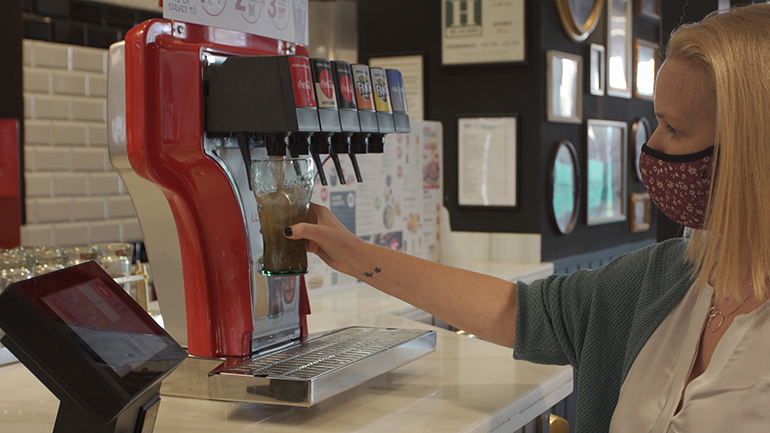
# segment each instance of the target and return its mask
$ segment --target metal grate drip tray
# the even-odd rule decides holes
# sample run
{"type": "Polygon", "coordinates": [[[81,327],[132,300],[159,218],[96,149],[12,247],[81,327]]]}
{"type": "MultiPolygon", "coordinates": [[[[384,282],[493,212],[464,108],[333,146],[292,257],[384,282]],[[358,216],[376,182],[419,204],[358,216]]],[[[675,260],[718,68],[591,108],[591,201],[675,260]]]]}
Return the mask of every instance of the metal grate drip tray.
{"type": "Polygon", "coordinates": [[[371,379],[408,363],[435,350],[436,331],[386,328],[351,327],[341,329],[270,354],[255,357],[243,363],[213,372],[209,380],[209,398],[219,400],[242,401],[300,406],[310,406],[371,379]]]}

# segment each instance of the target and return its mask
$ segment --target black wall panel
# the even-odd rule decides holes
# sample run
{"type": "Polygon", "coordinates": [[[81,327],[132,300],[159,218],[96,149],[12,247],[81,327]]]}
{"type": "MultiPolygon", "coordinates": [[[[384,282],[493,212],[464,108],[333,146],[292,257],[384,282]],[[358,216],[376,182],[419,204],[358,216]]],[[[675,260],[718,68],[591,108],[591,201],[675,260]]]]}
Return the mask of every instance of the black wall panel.
{"type": "MultiPolygon", "coordinates": [[[[540,233],[542,237],[542,259],[547,261],[626,244],[633,244],[655,237],[654,222],[651,231],[632,234],[626,221],[590,227],[586,226],[585,201],[582,202],[577,226],[571,234],[565,236],[558,233],[551,224],[548,206],[548,165],[554,146],[562,140],[570,140],[578,149],[581,171],[585,172],[585,124],[552,123],[546,121],[546,50],[556,50],[581,55],[586,71],[589,64],[589,47],[592,42],[604,45],[606,21],[602,16],[596,29],[586,41],[577,43],[569,39],[561,27],[553,0],[525,0],[526,62],[520,64],[441,66],[441,1],[379,0],[359,0],[359,60],[366,63],[370,57],[419,53],[425,55],[426,119],[442,121],[444,128],[444,177],[445,203],[450,212],[453,230],[529,233],[540,233]],[[457,118],[464,115],[499,114],[518,113],[520,122],[519,134],[518,209],[483,209],[458,206],[457,165],[457,118]]],[[[653,103],[643,100],[590,96],[584,83],[583,118],[626,121],[630,135],[633,122],[643,116],[653,121],[653,103]]],[[[660,38],[660,22],[642,17],[634,17],[634,37],[658,42],[660,38]]],[[[627,171],[627,188],[629,193],[645,191],[643,185],[636,180],[629,160],[627,171]]]]}

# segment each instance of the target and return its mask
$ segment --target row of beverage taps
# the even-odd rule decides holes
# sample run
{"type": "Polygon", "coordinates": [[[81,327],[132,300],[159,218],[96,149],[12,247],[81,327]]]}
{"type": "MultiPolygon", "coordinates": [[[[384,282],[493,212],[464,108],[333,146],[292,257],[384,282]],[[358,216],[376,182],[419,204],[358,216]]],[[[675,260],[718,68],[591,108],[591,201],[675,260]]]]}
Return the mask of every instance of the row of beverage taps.
{"type": "Polygon", "coordinates": [[[310,155],[314,160],[321,183],[328,185],[320,155],[328,154],[334,164],[340,183],[346,184],[339,157],[343,154],[349,155],[358,182],[364,181],[355,155],[383,152],[386,133],[410,132],[410,126],[403,79],[401,71],[325,59],[290,55],[285,56],[264,56],[230,57],[204,56],[204,95],[206,99],[206,131],[209,136],[228,135],[237,138],[245,162],[248,166],[250,146],[264,146],[270,156],[290,156],[310,155]]]}

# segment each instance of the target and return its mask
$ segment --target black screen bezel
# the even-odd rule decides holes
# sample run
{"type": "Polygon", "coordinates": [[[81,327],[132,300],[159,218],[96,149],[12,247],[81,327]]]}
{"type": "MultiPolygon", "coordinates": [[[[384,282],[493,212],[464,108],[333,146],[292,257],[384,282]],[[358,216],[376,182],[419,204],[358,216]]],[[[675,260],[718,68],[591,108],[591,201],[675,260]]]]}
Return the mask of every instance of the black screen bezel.
{"type": "Polygon", "coordinates": [[[103,269],[93,262],[82,264],[12,284],[0,296],[0,325],[7,334],[4,339],[12,353],[22,351],[17,356],[60,400],[71,399],[86,411],[96,416],[105,423],[114,419],[128,406],[145,392],[155,386],[186,358],[186,351],[163,330],[103,269]],[[62,329],[61,321],[51,316],[50,308],[43,303],[43,297],[95,279],[99,280],[113,294],[156,335],[162,337],[170,351],[179,358],[171,358],[167,369],[147,381],[140,389],[130,393],[105,371],[104,367],[91,358],[84,347],[85,343],[62,329]]]}

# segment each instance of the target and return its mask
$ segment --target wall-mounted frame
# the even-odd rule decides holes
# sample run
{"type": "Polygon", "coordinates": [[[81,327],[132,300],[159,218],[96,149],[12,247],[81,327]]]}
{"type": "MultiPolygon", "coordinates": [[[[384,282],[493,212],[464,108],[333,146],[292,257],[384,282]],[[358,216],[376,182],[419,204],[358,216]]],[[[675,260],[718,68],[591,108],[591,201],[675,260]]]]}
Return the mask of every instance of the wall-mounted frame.
{"type": "Polygon", "coordinates": [[[582,79],[583,60],[581,56],[548,49],[546,53],[547,61],[547,120],[551,122],[582,123],[582,79]]]}
{"type": "Polygon", "coordinates": [[[633,159],[632,163],[635,171],[635,177],[637,181],[642,181],[639,165],[639,161],[642,146],[649,140],[652,132],[649,121],[644,116],[636,121],[632,124],[631,146],[633,159]]]}
{"type": "Polygon", "coordinates": [[[483,64],[521,62],[525,61],[526,46],[525,41],[525,0],[509,0],[502,2],[495,0],[442,0],[442,36],[442,65],[483,64]]]}
{"type": "Polygon", "coordinates": [[[549,209],[552,223],[558,232],[565,235],[571,233],[576,224],[580,204],[581,180],[577,153],[575,148],[571,142],[565,140],[558,143],[552,154],[549,169],[549,194],[550,204],[549,209]]]}
{"type": "Polygon", "coordinates": [[[590,35],[597,25],[601,14],[604,0],[555,0],[555,4],[558,12],[560,21],[565,32],[570,39],[577,42],[583,41],[590,35]]]}
{"type": "Polygon", "coordinates": [[[633,63],[634,69],[633,96],[641,99],[653,100],[655,80],[660,60],[660,46],[652,42],[639,39],[634,39],[633,44],[633,63]]]}
{"type": "Polygon", "coordinates": [[[491,117],[458,117],[458,205],[463,206],[502,207],[517,207],[518,147],[518,114],[498,115],[491,117]]]}
{"type": "Polygon", "coordinates": [[[599,44],[590,44],[589,55],[589,62],[590,68],[588,77],[589,81],[589,90],[592,95],[600,96],[604,96],[606,88],[605,83],[606,72],[605,47],[599,44]]]}
{"type": "Polygon", "coordinates": [[[648,192],[636,193],[630,195],[630,225],[629,230],[633,233],[649,230],[650,226],[651,212],[651,200],[648,192]]]}
{"type": "Polygon", "coordinates": [[[607,95],[630,99],[632,95],[632,22],[632,5],[631,0],[607,0],[607,29],[606,36],[607,74],[607,95]]]}
{"type": "Polygon", "coordinates": [[[656,20],[660,20],[661,16],[660,11],[660,0],[635,0],[636,3],[635,8],[635,14],[641,16],[651,19],[656,20]]]}
{"type": "Polygon", "coordinates": [[[627,126],[626,122],[590,119],[587,122],[586,185],[586,195],[587,223],[590,226],[626,220],[626,172],[627,126]]]}

